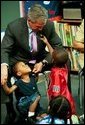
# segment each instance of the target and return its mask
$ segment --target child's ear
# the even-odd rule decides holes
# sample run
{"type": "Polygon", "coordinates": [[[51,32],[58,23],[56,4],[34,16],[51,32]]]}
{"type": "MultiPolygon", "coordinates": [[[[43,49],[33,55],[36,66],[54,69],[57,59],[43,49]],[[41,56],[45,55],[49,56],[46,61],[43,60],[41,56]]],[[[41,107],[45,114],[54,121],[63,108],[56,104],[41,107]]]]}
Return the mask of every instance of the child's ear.
{"type": "Polygon", "coordinates": [[[17,72],[17,76],[21,76],[21,72],[17,72]]]}

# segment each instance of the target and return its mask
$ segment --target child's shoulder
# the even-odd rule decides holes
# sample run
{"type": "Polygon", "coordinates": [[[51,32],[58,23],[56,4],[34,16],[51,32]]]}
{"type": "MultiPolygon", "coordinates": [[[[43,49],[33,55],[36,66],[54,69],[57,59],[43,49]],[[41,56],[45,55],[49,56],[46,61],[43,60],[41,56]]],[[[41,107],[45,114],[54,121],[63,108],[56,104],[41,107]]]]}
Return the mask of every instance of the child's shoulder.
{"type": "Polygon", "coordinates": [[[36,122],[36,124],[51,124],[51,120],[52,120],[50,115],[48,115],[44,117],[36,122]]]}
{"type": "Polygon", "coordinates": [[[61,71],[66,72],[69,70],[65,67],[55,67],[51,68],[51,73],[54,73],[63,72],[61,71]]]}
{"type": "Polygon", "coordinates": [[[63,119],[55,118],[54,119],[53,125],[54,124],[65,124],[65,121],[63,119]]]}
{"type": "Polygon", "coordinates": [[[52,121],[52,117],[49,115],[46,116],[40,120],[35,123],[40,124],[53,124],[51,123],[56,124],[65,124],[65,123],[63,119],[61,119],[54,117],[53,123],[52,121]]]}

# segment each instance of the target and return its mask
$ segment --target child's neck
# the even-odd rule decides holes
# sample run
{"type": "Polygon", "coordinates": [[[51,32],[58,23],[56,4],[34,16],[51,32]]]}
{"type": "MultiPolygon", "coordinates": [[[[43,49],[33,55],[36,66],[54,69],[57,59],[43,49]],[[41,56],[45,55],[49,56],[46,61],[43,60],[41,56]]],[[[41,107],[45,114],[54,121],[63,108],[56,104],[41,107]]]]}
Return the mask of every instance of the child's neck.
{"type": "Polygon", "coordinates": [[[24,74],[26,75],[21,76],[21,79],[25,82],[30,82],[30,79],[29,74],[24,74]]]}

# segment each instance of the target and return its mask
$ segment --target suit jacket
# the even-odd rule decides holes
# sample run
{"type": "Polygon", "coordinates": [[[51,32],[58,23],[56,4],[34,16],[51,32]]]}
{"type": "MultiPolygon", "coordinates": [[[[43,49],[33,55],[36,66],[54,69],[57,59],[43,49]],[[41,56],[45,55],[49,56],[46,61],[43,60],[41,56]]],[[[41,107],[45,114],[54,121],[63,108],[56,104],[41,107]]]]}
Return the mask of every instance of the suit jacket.
{"type": "Polygon", "coordinates": [[[62,44],[61,40],[55,31],[54,25],[53,22],[47,21],[47,22],[42,31],[39,31],[37,34],[38,50],[36,53],[31,53],[29,47],[29,32],[27,24],[27,19],[25,18],[21,18],[17,19],[9,24],[8,25],[5,32],[5,35],[2,41],[1,48],[1,62],[3,63],[7,63],[8,65],[12,65],[17,61],[23,61],[27,62],[32,59],[36,59],[37,61],[38,62],[44,60],[42,59],[46,59],[48,62],[49,63],[51,62],[51,58],[50,54],[48,54],[45,50],[45,46],[46,46],[44,42],[42,42],[39,38],[39,34],[42,34],[46,36],[49,42],[52,46],[54,48],[59,47],[57,46],[62,46],[62,44]]]}

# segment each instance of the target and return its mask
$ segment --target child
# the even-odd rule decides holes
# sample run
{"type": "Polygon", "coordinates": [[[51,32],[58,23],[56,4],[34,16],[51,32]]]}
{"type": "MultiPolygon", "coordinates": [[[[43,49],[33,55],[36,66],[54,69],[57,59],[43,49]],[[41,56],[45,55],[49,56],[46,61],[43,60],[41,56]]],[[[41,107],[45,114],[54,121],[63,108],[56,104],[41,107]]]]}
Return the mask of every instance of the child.
{"type": "Polygon", "coordinates": [[[39,124],[67,124],[67,118],[69,118],[71,114],[71,109],[69,101],[63,96],[59,95],[59,96],[53,98],[49,103],[49,107],[47,116],[44,117],[40,120],[35,123],[39,124]]]}
{"type": "Polygon", "coordinates": [[[72,122],[77,124],[78,123],[78,119],[76,115],[76,111],[75,104],[74,100],[70,92],[69,91],[67,84],[68,80],[68,70],[66,64],[68,60],[68,54],[66,50],[64,49],[62,49],[58,47],[56,50],[52,48],[48,41],[47,40],[45,36],[41,36],[41,40],[45,43],[52,57],[53,65],[53,69],[52,67],[51,72],[49,76],[50,82],[49,86],[48,87],[48,91],[47,89],[48,96],[50,101],[54,99],[52,98],[59,96],[57,95],[62,95],[64,97],[69,101],[71,108],[71,115],[70,115],[73,121],[72,122]],[[75,121],[73,120],[76,119],[75,121]]]}
{"type": "Polygon", "coordinates": [[[58,47],[56,50],[52,48],[48,41],[47,42],[47,38],[46,37],[41,35],[41,39],[46,45],[52,57],[52,61],[54,66],[61,67],[65,67],[65,65],[68,60],[68,54],[66,50],[58,47]]]}
{"type": "Polygon", "coordinates": [[[13,92],[14,90],[18,91],[17,94],[17,106],[21,114],[25,114],[22,116],[26,115],[27,116],[28,114],[28,117],[34,116],[35,114],[35,109],[37,113],[41,113],[37,111],[42,111],[44,110],[40,107],[39,102],[40,98],[40,94],[38,90],[35,78],[35,75],[30,75],[31,69],[30,67],[23,62],[17,62],[13,68],[13,71],[16,77],[18,77],[18,79],[13,86],[9,88],[6,83],[5,85],[4,83],[3,87],[7,94],[9,94],[13,92]]]}

